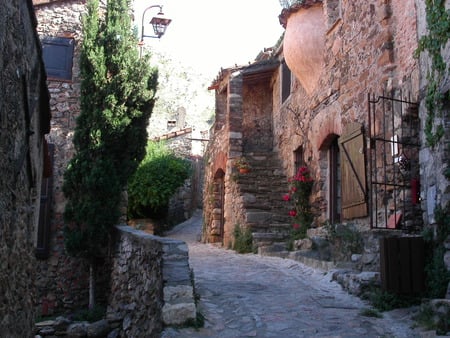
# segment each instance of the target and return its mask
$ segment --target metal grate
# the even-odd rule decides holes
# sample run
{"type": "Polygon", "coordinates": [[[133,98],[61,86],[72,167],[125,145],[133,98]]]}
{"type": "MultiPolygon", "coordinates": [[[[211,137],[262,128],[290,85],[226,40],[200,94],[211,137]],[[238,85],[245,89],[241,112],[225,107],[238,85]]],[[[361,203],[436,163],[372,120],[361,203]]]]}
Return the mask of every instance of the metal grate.
{"type": "Polygon", "coordinates": [[[370,186],[369,201],[369,207],[371,223],[371,228],[379,228],[417,232],[422,228],[419,195],[420,191],[419,184],[419,129],[418,104],[407,99],[402,99],[402,92],[397,95],[383,96],[368,95],[369,131],[369,182],[370,186]]]}

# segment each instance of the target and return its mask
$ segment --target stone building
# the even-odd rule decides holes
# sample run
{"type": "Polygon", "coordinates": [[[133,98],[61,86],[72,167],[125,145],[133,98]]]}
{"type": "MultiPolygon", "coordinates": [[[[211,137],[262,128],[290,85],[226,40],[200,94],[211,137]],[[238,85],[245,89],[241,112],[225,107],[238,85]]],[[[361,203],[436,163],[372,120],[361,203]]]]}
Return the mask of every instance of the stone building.
{"type": "MultiPolygon", "coordinates": [[[[444,100],[442,108],[442,113],[435,116],[435,125],[443,125],[443,135],[439,142],[434,146],[427,145],[427,140],[428,134],[426,130],[427,120],[429,113],[427,106],[427,91],[431,85],[427,75],[433,70],[431,57],[430,53],[421,53],[419,58],[420,64],[420,100],[419,115],[421,123],[420,130],[420,139],[421,143],[420,156],[420,179],[421,189],[420,193],[423,215],[424,224],[430,226],[435,233],[438,226],[435,217],[436,206],[447,212],[447,218],[450,211],[450,191],[449,172],[445,176],[445,172],[450,166],[450,106],[449,102],[450,98],[450,43],[447,41],[440,49],[440,53],[446,66],[443,77],[438,85],[437,92],[443,96],[444,100]]],[[[425,1],[416,0],[417,16],[417,29],[418,37],[422,38],[430,33],[427,21],[427,11],[425,1]]],[[[446,253],[443,257],[448,271],[450,271],[450,238],[447,236],[446,253]]],[[[450,7],[450,1],[446,0],[444,2],[444,10],[449,11],[450,7]]],[[[448,285],[446,298],[450,299],[450,284],[448,285]]]]}
{"type": "Polygon", "coordinates": [[[35,286],[35,250],[38,246],[38,225],[41,184],[43,175],[49,175],[49,161],[47,147],[44,136],[50,129],[49,95],[46,85],[46,79],[40,44],[36,31],[36,20],[31,1],[11,0],[0,4],[0,147],[0,256],[1,260],[0,279],[0,332],[3,337],[32,337],[35,317],[34,304],[36,295],[35,286]]]}
{"type": "MultiPolygon", "coordinates": [[[[72,140],[77,118],[80,112],[80,77],[79,60],[82,37],[82,15],[86,13],[86,0],[32,0],[38,23],[37,29],[43,47],[44,59],[48,77],[47,82],[50,93],[50,106],[52,113],[52,130],[47,137],[52,152],[53,164],[53,174],[46,182],[47,192],[41,224],[43,236],[40,249],[37,253],[37,311],[43,316],[66,312],[86,306],[88,299],[89,268],[84,261],[65,255],[63,231],[64,226],[63,215],[66,201],[62,191],[63,177],[68,164],[74,153],[72,140]]],[[[103,264],[105,270],[97,274],[96,296],[99,303],[106,303],[109,287],[109,264],[103,264]]],[[[190,217],[193,208],[192,201],[187,201],[186,194],[180,192],[181,198],[172,202],[174,211],[180,217],[180,207],[179,202],[189,204],[189,209],[181,210],[182,217],[190,217]]],[[[101,6],[106,6],[106,1],[100,0],[101,6]]]]}
{"type": "Polygon", "coordinates": [[[34,7],[38,23],[37,30],[42,44],[48,80],[47,81],[50,94],[50,107],[52,114],[52,129],[47,139],[53,152],[53,175],[48,179],[47,212],[41,223],[46,235],[39,253],[37,267],[38,276],[36,283],[38,291],[37,298],[37,311],[43,316],[67,311],[87,304],[88,298],[88,268],[83,261],[67,256],[64,251],[63,224],[63,214],[65,206],[65,199],[62,192],[63,176],[68,163],[74,152],[72,141],[76,118],[80,110],[79,96],[80,92],[79,59],[82,35],[81,17],[86,11],[86,0],[33,0],[34,7]]]}
{"type": "MultiPolygon", "coordinates": [[[[385,238],[406,237],[411,252],[421,251],[422,243],[419,237],[423,227],[422,211],[432,215],[431,206],[448,201],[448,183],[442,176],[434,176],[440,183],[430,181],[434,166],[430,161],[436,156],[441,164],[448,160],[448,152],[441,150],[437,156],[424,143],[420,90],[426,87],[425,76],[414,53],[418,47],[418,28],[424,31],[424,1],[374,1],[355,2],[335,0],[307,0],[294,3],[280,13],[280,22],[286,30],[278,44],[260,54],[252,65],[223,69],[211,86],[216,92],[216,117],[207,153],[204,198],[204,241],[219,242],[228,247],[233,243],[233,231],[236,226],[252,229],[254,247],[261,253],[285,249],[281,243],[288,241],[291,231],[290,205],[281,199],[289,191],[288,178],[293,176],[301,166],[308,166],[315,184],[310,199],[314,216],[308,235],[307,248],[317,249],[316,257],[332,261],[351,260],[359,270],[383,271],[390,254],[380,254],[380,249],[389,251],[393,241],[385,242],[385,238]],[[253,167],[249,174],[240,174],[234,165],[239,157],[245,157],[253,167]],[[354,245],[349,251],[338,245],[344,233],[353,234],[354,245]],[[425,182],[420,186],[422,172],[428,172],[425,182]],[[429,196],[433,183],[439,192],[429,196]]],[[[421,278],[423,257],[419,257],[416,268],[421,278]]]]}

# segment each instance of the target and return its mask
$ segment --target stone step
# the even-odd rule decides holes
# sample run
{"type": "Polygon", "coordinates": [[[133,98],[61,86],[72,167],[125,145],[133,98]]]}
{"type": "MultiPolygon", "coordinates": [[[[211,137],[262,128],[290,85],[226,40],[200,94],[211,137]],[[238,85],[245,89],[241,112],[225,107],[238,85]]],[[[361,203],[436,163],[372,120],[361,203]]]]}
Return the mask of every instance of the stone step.
{"type": "Polygon", "coordinates": [[[246,211],[246,223],[252,229],[254,245],[258,247],[268,247],[279,250],[285,247],[284,241],[289,237],[289,233],[291,228],[289,215],[290,205],[283,200],[283,195],[286,194],[289,188],[287,178],[281,169],[281,161],[278,152],[250,152],[244,154],[251,166],[251,172],[244,174],[237,173],[235,177],[241,193],[245,195],[243,206],[246,211]]]}
{"type": "Polygon", "coordinates": [[[258,233],[269,233],[287,235],[289,234],[291,227],[291,225],[287,223],[273,223],[272,221],[272,223],[264,225],[258,224],[252,224],[250,225],[253,232],[258,233]]]}

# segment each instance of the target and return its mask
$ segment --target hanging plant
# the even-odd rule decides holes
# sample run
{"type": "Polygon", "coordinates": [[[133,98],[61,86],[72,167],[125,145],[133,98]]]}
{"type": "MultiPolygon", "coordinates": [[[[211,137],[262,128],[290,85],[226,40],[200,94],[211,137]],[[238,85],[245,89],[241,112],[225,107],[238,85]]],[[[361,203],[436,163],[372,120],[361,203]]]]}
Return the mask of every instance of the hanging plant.
{"type": "Polygon", "coordinates": [[[251,166],[247,159],[244,157],[240,157],[234,161],[234,166],[238,169],[240,173],[246,173],[250,172],[251,168],[251,166]]]}

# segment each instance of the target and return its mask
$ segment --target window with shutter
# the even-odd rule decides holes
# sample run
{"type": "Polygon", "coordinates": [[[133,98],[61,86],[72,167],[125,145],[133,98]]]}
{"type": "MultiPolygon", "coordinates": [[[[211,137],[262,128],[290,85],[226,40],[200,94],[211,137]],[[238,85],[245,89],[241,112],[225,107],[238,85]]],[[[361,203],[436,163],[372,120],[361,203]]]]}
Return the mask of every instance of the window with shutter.
{"type": "Polygon", "coordinates": [[[363,126],[358,123],[353,123],[346,126],[342,135],[339,139],[339,143],[341,158],[341,179],[342,219],[348,219],[367,216],[368,212],[367,205],[366,163],[365,158],[365,152],[363,126]]]}
{"type": "Polygon", "coordinates": [[[338,137],[336,136],[332,141],[328,150],[328,168],[329,172],[328,176],[329,182],[329,207],[328,214],[330,223],[333,224],[339,223],[341,220],[340,211],[341,213],[341,170],[339,149],[338,142],[338,137]]]}
{"type": "Polygon", "coordinates": [[[281,64],[281,102],[284,103],[291,93],[291,77],[292,75],[290,70],[286,63],[283,61],[281,64]]]}
{"type": "Polygon", "coordinates": [[[297,173],[300,167],[305,166],[305,163],[303,158],[304,153],[303,148],[304,147],[300,146],[294,151],[294,161],[295,169],[294,174],[297,173]]]}
{"type": "Polygon", "coordinates": [[[70,38],[56,37],[45,37],[42,41],[43,58],[48,78],[54,80],[64,80],[68,81],[72,80],[72,67],[73,61],[74,39],[70,38]]]}
{"type": "MultiPolygon", "coordinates": [[[[40,207],[36,246],[35,254],[38,259],[44,259],[48,258],[50,250],[51,213],[51,209],[53,188],[53,178],[51,174],[47,177],[43,177],[41,185],[40,207]]],[[[51,173],[51,168],[53,165],[54,144],[48,144],[48,156],[50,168],[49,167],[47,171],[51,173]]]]}

